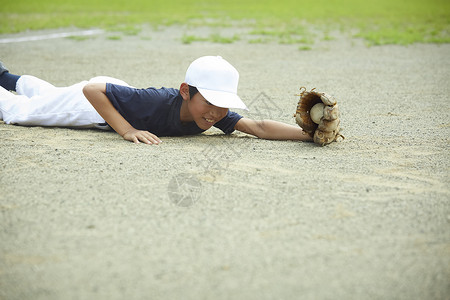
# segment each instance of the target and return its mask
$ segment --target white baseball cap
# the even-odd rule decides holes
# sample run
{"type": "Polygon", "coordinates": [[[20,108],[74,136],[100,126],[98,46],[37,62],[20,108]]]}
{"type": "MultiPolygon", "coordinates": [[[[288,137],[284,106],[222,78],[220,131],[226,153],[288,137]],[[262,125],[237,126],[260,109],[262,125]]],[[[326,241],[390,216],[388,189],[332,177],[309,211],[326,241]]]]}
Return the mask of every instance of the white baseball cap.
{"type": "Polygon", "coordinates": [[[216,106],[226,108],[236,108],[249,110],[237,94],[237,90],[239,78],[239,73],[233,66],[220,56],[204,56],[197,59],[191,63],[186,72],[185,82],[190,86],[194,86],[207,101],[216,106]]]}

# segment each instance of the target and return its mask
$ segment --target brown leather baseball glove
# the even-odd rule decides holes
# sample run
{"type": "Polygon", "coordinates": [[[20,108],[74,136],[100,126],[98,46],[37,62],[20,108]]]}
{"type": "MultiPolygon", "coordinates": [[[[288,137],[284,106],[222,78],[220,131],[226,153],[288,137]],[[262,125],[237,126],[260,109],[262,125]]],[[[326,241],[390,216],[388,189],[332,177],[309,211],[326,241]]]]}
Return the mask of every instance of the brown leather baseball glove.
{"type": "Polygon", "coordinates": [[[300,99],[299,99],[295,115],[296,123],[308,134],[313,138],[314,142],[322,146],[326,145],[338,140],[339,136],[344,140],[344,136],[340,134],[340,116],[337,101],[333,98],[325,93],[316,92],[314,88],[308,92],[304,86],[300,90],[300,99]]]}

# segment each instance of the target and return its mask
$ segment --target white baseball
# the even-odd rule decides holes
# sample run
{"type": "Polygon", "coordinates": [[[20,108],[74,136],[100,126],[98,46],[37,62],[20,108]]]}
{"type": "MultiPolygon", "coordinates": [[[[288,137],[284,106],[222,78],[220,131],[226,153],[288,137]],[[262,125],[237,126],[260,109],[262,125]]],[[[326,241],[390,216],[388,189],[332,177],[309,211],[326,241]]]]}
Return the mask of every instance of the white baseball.
{"type": "Polygon", "coordinates": [[[324,104],[322,103],[317,103],[311,108],[310,112],[310,116],[313,122],[317,124],[321,123],[320,122],[320,120],[323,116],[323,112],[324,104]]]}

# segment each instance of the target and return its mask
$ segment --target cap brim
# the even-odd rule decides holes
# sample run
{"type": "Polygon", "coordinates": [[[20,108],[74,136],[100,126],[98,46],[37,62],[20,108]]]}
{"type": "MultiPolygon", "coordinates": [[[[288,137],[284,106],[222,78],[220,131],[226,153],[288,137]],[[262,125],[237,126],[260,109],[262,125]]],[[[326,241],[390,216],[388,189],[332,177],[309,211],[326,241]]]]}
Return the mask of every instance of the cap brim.
{"type": "Polygon", "coordinates": [[[244,103],[239,96],[233,93],[198,88],[197,89],[200,93],[207,101],[216,106],[224,108],[234,108],[248,110],[247,106],[244,103]]]}

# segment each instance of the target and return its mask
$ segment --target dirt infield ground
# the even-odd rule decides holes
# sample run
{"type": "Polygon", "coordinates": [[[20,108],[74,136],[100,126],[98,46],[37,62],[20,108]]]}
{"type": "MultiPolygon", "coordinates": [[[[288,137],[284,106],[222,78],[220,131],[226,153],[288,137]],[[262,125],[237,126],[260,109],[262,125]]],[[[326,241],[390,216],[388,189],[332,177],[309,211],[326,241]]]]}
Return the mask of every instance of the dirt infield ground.
{"type": "Polygon", "coordinates": [[[68,85],[98,75],[118,77],[137,87],[178,87],[190,62],[201,55],[222,55],[240,71],[239,93],[250,108],[250,112],[237,111],[251,118],[270,118],[293,124],[298,89],[302,86],[332,93],[340,102],[345,140],[322,148],[310,143],[259,140],[239,133],[226,137],[213,130],[204,135],[164,139],[160,146],[136,145],[125,141],[113,132],[0,125],[0,299],[349,299],[445,299],[450,294],[450,182],[449,177],[450,151],[450,45],[429,45],[366,47],[361,41],[342,38],[314,44],[311,51],[300,51],[296,45],[250,44],[243,40],[232,44],[195,43],[185,46],[179,40],[183,30],[173,27],[163,30],[146,32],[144,36],[125,36],[118,40],[108,39],[106,33],[87,40],[60,39],[0,44],[0,58],[14,73],[35,75],[58,85],[68,85]]]}

